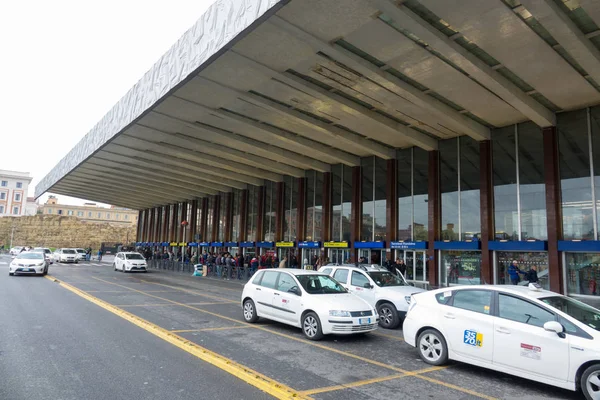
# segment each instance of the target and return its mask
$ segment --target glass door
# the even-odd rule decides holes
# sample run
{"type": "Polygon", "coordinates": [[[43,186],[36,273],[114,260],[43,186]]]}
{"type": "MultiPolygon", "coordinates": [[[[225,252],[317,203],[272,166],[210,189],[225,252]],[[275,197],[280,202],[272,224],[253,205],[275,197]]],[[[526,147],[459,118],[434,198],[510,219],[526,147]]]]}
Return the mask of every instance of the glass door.
{"type": "Polygon", "coordinates": [[[305,269],[314,269],[318,261],[321,256],[321,252],[320,249],[313,249],[303,248],[300,263],[300,268],[305,269]]]}
{"type": "Polygon", "coordinates": [[[332,263],[339,264],[349,264],[350,262],[350,250],[346,249],[330,249],[329,253],[330,253],[329,261],[332,263]]]}
{"type": "Polygon", "coordinates": [[[428,284],[427,275],[427,262],[426,264],[427,257],[425,251],[400,250],[396,250],[395,256],[395,260],[402,260],[406,266],[406,270],[405,279],[410,282],[415,284],[420,287],[424,287],[428,284]]]}

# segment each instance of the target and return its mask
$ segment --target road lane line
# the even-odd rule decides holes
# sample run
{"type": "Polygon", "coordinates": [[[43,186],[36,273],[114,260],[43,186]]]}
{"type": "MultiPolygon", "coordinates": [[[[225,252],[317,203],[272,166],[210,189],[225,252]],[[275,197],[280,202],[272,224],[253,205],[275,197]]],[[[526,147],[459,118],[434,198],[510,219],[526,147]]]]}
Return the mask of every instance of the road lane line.
{"type": "Polygon", "coordinates": [[[342,384],[302,391],[301,393],[307,395],[319,394],[322,393],[353,388],[368,385],[370,384],[383,382],[405,377],[409,377],[439,370],[448,368],[450,366],[437,366],[409,372],[402,374],[398,374],[387,376],[352,382],[350,383],[342,384]]]}
{"type": "Polygon", "coordinates": [[[143,329],[148,332],[173,345],[220,369],[269,394],[278,399],[311,399],[306,395],[302,395],[297,391],[258,372],[223,356],[200,346],[193,342],[173,333],[150,322],[91,295],[82,290],[60,280],[48,274],[46,278],[61,285],[62,287],[104,309],[143,329]]]}
{"type": "MultiPolygon", "coordinates": [[[[124,290],[116,290],[112,291],[108,290],[91,290],[85,292],[90,293],[127,293],[130,291],[124,290]]],[[[177,291],[171,290],[149,290],[148,293],[178,293],[177,291]]]]}
{"type": "Polygon", "coordinates": [[[249,328],[252,326],[243,325],[240,325],[236,326],[219,327],[207,328],[196,329],[176,330],[172,330],[169,332],[178,333],[201,332],[210,331],[230,330],[231,329],[249,328]]]}
{"type": "MultiPolygon", "coordinates": [[[[179,288],[165,284],[148,281],[140,278],[141,281],[147,283],[151,284],[164,286],[174,288],[177,290],[181,290],[184,291],[188,289],[185,289],[179,288]]],[[[224,290],[236,292],[237,294],[241,294],[241,290],[237,289],[228,288],[222,287],[218,287],[219,290],[224,290]]],[[[218,282],[222,280],[219,280],[211,278],[207,278],[214,282],[218,282]]],[[[243,290],[243,285],[239,287],[243,290]]],[[[206,283],[206,281],[202,282],[198,281],[202,283],[206,283]]],[[[215,285],[210,287],[215,288],[215,285]]]]}
{"type": "MultiPolygon", "coordinates": [[[[363,357],[358,355],[333,348],[311,341],[303,339],[275,331],[259,325],[251,324],[195,307],[191,306],[164,298],[119,284],[106,281],[100,278],[92,277],[94,279],[113,285],[129,289],[147,296],[181,305],[181,306],[237,323],[249,325],[251,327],[299,342],[352,358],[387,369],[404,374],[412,372],[407,370],[389,365],[381,362],[363,357]]],[[[463,392],[474,396],[489,400],[495,400],[495,398],[469,389],[450,384],[431,378],[418,375],[414,377],[421,379],[463,392]]]]}

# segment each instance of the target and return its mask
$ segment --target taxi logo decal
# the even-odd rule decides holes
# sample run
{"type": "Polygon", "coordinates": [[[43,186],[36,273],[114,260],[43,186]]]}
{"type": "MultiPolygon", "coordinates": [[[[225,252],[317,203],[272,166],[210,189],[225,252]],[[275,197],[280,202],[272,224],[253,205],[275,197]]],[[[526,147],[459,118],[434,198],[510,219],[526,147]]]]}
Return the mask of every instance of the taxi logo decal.
{"type": "Polygon", "coordinates": [[[524,343],[520,343],[520,356],[536,360],[541,360],[541,351],[542,351],[541,347],[528,344],[524,343]]]}
{"type": "Polygon", "coordinates": [[[465,330],[464,333],[464,337],[463,342],[468,345],[476,347],[482,347],[483,343],[483,334],[472,330],[465,330]]]}

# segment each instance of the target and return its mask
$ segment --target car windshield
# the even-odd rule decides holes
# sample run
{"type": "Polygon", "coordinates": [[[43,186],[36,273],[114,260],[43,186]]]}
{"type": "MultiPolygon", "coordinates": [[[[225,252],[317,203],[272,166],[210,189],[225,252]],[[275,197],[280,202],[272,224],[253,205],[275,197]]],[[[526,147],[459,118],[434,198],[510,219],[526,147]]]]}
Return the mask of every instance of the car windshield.
{"type": "Polygon", "coordinates": [[[75,254],[76,252],[74,250],[68,249],[66,249],[62,251],[65,254],[75,254]]]}
{"type": "Polygon", "coordinates": [[[600,332],[600,310],[597,309],[581,302],[564,296],[551,296],[553,297],[541,298],[540,300],[549,305],[567,314],[573,318],[594,329],[600,332]]]}
{"type": "Polygon", "coordinates": [[[76,252],[79,253],[85,254],[86,252],[85,250],[81,249],[77,249],[76,252]]]}
{"type": "Polygon", "coordinates": [[[393,274],[388,271],[370,271],[372,272],[367,272],[368,274],[378,286],[382,287],[399,286],[406,286],[405,282],[399,277],[393,274]]]}
{"type": "Polygon", "coordinates": [[[16,258],[21,259],[43,259],[43,255],[39,253],[27,252],[29,253],[23,253],[21,254],[16,258]]]}
{"type": "Polygon", "coordinates": [[[126,259],[131,260],[144,260],[144,258],[139,254],[127,254],[125,255],[126,259]]]}
{"type": "Polygon", "coordinates": [[[306,292],[310,294],[332,294],[347,293],[346,289],[342,286],[336,281],[330,277],[326,275],[297,275],[296,277],[306,292]]]}
{"type": "Polygon", "coordinates": [[[34,249],[30,251],[33,252],[38,253],[42,253],[45,251],[42,249],[34,249]]]}

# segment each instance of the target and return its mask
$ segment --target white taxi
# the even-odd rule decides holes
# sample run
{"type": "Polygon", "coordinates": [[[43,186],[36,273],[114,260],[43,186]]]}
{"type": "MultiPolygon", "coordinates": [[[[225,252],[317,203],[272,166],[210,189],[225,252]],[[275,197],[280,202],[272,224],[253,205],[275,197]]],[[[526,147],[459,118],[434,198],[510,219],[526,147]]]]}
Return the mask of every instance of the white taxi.
{"type": "Polygon", "coordinates": [[[409,285],[401,275],[394,275],[385,268],[377,266],[361,265],[326,265],[318,270],[330,275],[352,293],[367,301],[370,305],[376,308],[380,316],[379,323],[382,328],[393,329],[398,327],[404,318],[409,307],[412,294],[423,292],[425,290],[409,285]]]}
{"type": "Polygon", "coordinates": [[[363,300],[349,293],[343,286],[326,274],[313,271],[292,269],[268,269],[258,271],[251,280],[244,287],[241,299],[244,320],[253,324],[261,317],[301,328],[307,338],[313,340],[319,340],[326,334],[353,334],[370,332],[377,329],[378,316],[376,309],[363,300]]]}
{"type": "Polygon", "coordinates": [[[24,274],[41,275],[46,275],[48,272],[49,264],[43,253],[35,252],[22,252],[14,257],[9,266],[9,276],[24,274]]]}
{"type": "Polygon", "coordinates": [[[147,273],[147,263],[145,258],[140,254],[136,252],[120,252],[115,255],[113,266],[115,271],[119,270],[123,272],[142,271],[147,273]]]}
{"type": "Polygon", "coordinates": [[[451,359],[491,369],[574,391],[581,388],[587,399],[600,399],[600,310],[563,295],[541,289],[536,283],[528,286],[457,286],[414,295],[403,328],[404,338],[407,344],[418,348],[421,359],[429,364],[440,365],[451,359]]]}

